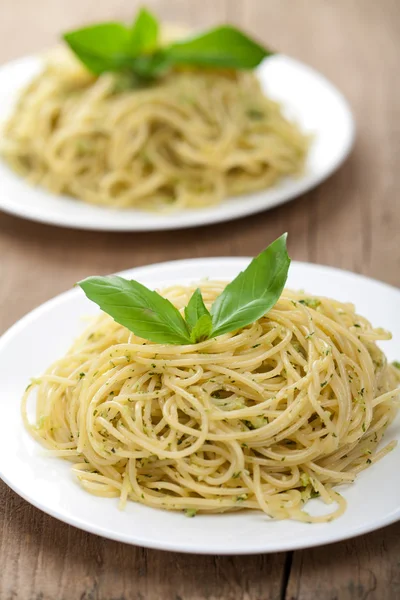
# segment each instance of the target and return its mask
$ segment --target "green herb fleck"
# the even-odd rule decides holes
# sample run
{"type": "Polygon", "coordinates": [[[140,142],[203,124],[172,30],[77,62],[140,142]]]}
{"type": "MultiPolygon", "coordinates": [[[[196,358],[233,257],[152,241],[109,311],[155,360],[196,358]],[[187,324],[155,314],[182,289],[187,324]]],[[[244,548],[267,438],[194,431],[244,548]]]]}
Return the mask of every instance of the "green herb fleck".
{"type": "Polygon", "coordinates": [[[264,119],[265,115],[266,114],[262,111],[256,108],[249,108],[246,112],[247,115],[250,119],[255,120],[260,120],[264,119]]]}
{"type": "Polygon", "coordinates": [[[300,303],[308,307],[315,309],[321,304],[321,301],[315,298],[307,298],[299,300],[300,303]]]}
{"type": "Polygon", "coordinates": [[[236,497],[236,502],[239,503],[247,500],[248,499],[248,495],[246,494],[241,494],[236,497]]]}
{"type": "Polygon", "coordinates": [[[308,474],[303,472],[300,477],[300,480],[304,488],[305,487],[310,484],[310,479],[308,475],[308,474]]]}

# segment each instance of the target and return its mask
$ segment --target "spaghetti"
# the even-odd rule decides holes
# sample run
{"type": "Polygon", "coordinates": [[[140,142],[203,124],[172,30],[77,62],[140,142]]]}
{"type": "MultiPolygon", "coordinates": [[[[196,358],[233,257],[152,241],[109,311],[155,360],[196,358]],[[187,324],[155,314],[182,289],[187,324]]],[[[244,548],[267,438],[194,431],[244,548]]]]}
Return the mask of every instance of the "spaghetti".
{"type": "MultiPolygon", "coordinates": [[[[372,328],[368,321],[355,313],[353,305],[285,290],[277,304],[267,315],[246,328],[194,345],[178,346],[147,343],[103,314],[95,319],[63,358],[56,361],[24,394],[22,412],[29,432],[54,455],[73,461],[73,471],[86,491],[102,496],[119,497],[123,507],[128,499],[156,508],[186,511],[189,517],[196,513],[259,509],[274,518],[290,518],[310,522],[328,521],[344,512],[346,502],[333,488],[338,484],[352,482],[358,473],[381,458],[395,446],[394,442],[377,449],[386,429],[397,413],[399,371],[388,363],[375,341],[391,338],[388,332],[372,328]],[[327,503],[338,503],[333,512],[323,516],[310,516],[303,508],[305,501],[317,494],[327,503]],[[28,397],[36,387],[36,424],[30,424],[27,415],[28,397]]],[[[163,292],[179,309],[185,307],[194,289],[175,286],[163,292]]],[[[209,282],[200,286],[207,306],[221,293],[225,283],[209,282]]]]}
{"type": "Polygon", "coordinates": [[[153,84],[132,90],[132,81],[121,75],[107,73],[96,78],[83,68],[72,56],[60,52],[49,58],[43,70],[23,92],[16,107],[3,132],[1,153],[12,168],[26,178],[31,184],[43,186],[55,194],[67,194],[89,203],[116,208],[135,207],[152,211],[159,211],[201,207],[218,203],[226,196],[243,194],[272,186],[283,176],[300,174],[304,167],[309,141],[296,125],[285,118],[280,105],[264,96],[256,76],[251,72],[193,69],[175,70],[153,84]]]}

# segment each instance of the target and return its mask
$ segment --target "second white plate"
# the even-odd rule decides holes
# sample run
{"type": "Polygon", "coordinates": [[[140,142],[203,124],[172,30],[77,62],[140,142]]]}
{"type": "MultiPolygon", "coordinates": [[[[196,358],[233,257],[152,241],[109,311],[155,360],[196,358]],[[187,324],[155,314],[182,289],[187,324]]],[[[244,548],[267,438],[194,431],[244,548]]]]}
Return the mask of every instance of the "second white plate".
{"type": "MultiPolygon", "coordinates": [[[[315,186],[330,175],[345,159],[351,148],[354,136],[354,123],[347,103],[339,91],[321,75],[306,65],[283,55],[277,55],[265,61],[257,71],[267,95],[283,104],[287,116],[296,120],[303,130],[314,135],[304,174],[301,178],[286,178],[272,188],[252,194],[226,199],[219,205],[197,210],[182,210],[166,215],[150,213],[132,209],[122,211],[93,206],[66,196],[57,196],[42,189],[29,186],[23,179],[11,171],[4,162],[0,161],[0,209],[24,218],[60,226],[82,229],[116,231],[147,231],[185,228],[226,221],[266,210],[296,197],[315,186]]],[[[42,63],[40,58],[31,56],[12,62],[0,68],[0,121],[4,121],[10,113],[20,90],[39,72],[42,63]]]]}
{"type": "MultiPolygon", "coordinates": [[[[207,554],[243,554],[291,550],[324,544],[352,537],[378,528],[400,519],[400,480],[396,475],[400,459],[399,445],[383,459],[359,475],[353,485],[339,487],[348,504],[345,514],[335,521],[312,525],[293,521],[271,521],[263,513],[254,511],[216,515],[199,515],[189,520],[183,514],[154,509],[129,501],[125,511],[118,510],[118,500],[93,496],[80,487],[71,473],[71,464],[61,459],[45,456],[42,447],[31,438],[24,428],[20,413],[20,401],[26,384],[32,376],[38,376],[58,357],[62,356],[85,325],[79,318],[83,315],[97,312],[97,307],[88,301],[81,290],[75,289],[53,299],[32,312],[11,328],[0,340],[0,362],[3,373],[0,406],[3,426],[0,438],[0,476],[16,492],[34,505],[56,518],[90,532],[121,541],[152,548],[207,554]]],[[[382,345],[390,360],[400,359],[400,291],[381,283],[335,269],[292,262],[287,287],[307,290],[311,293],[354,302],[359,312],[371,320],[374,325],[384,327],[393,331],[393,340],[382,345]]],[[[214,279],[233,279],[250,259],[230,258],[179,261],[125,271],[124,276],[134,278],[151,287],[161,287],[177,283],[189,283],[207,276],[214,279]]],[[[385,442],[400,438],[400,421],[399,417],[386,433],[385,442]]],[[[321,500],[316,499],[307,504],[307,509],[315,514],[328,510],[321,500]]]]}

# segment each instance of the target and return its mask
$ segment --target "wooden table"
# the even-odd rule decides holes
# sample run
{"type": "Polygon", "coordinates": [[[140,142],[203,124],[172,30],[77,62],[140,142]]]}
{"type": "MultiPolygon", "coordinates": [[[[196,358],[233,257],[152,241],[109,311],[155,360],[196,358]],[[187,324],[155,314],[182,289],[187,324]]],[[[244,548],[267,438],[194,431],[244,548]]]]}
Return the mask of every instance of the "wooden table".
{"type": "MultiPolygon", "coordinates": [[[[89,274],[110,272],[159,261],[199,256],[254,255],[285,229],[289,232],[290,255],[295,259],[333,265],[375,277],[395,285],[400,285],[400,167],[397,161],[400,141],[399,96],[400,7],[397,0],[200,0],[160,0],[147,3],[164,18],[205,26],[227,19],[241,25],[272,46],[317,68],[337,85],[352,104],[358,128],[356,147],[345,165],[320,187],[291,203],[260,215],[225,224],[178,232],[152,233],[87,233],[40,225],[0,214],[0,331],[4,330],[26,312],[89,274]]],[[[393,600],[400,597],[400,523],[354,540],[316,549],[271,555],[238,557],[203,557],[146,550],[106,540],[65,525],[35,509],[0,482],[0,599],[58,600],[71,599],[94,600],[294,600],[343,599],[393,600]]],[[[0,9],[0,62],[52,45],[61,31],[92,20],[131,17],[138,2],[123,0],[3,0],[0,9]]]]}

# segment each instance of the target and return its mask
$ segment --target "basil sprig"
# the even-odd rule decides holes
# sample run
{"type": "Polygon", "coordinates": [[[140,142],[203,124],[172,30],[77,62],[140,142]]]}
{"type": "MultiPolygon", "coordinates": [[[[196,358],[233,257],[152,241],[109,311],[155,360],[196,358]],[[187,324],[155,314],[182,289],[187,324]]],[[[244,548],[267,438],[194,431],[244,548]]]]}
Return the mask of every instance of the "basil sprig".
{"type": "Polygon", "coordinates": [[[155,16],[145,9],[141,9],[131,27],[122,23],[112,22],[93,25],[64,34],[64,39],[81,62],[92,72],[97,75],[109,71],[131,73],[142,79],[153,79],[174,66],[193,66],[210,68],[253,69],[266,57],[273,53],[266,49],[237,29],[229,25],[224,25],[162,47],[159,40],[159,24],[155,16]]]}
{"type": "Polygon", "coordinates": [[[265,315],[275,304],[279,298],[286,282],[290,263],[286,245],[287,234],[284,234],[250,262],[249,266],[227,285],[214,302],[209,311],[205,305],[200,289],[196,289],[184,311],[185,319],[175,306],[167,299],[134,280],[126,280],[118,276],[98,277],[89,277],[78,283],[88,298],[94,302],[117,322],[124,326],[140,337],[152,342],[183,345],[197,343],[245,327],[265,315]]]}

